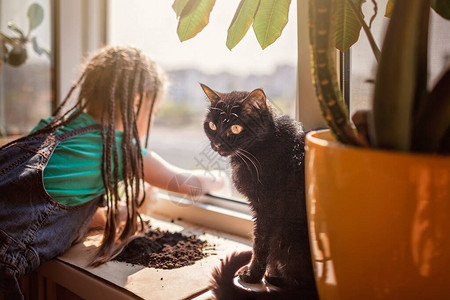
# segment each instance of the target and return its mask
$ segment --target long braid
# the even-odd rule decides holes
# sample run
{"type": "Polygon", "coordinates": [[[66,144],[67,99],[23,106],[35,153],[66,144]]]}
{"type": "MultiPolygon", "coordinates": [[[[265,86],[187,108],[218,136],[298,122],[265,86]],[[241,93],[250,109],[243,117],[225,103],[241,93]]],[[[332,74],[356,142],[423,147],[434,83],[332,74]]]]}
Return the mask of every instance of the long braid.
{"type": "MultiPolygon", "coordinates": [[[[135,62],[133,78],[129,83],[128,89],[131,89],[129,96],[133,98],[129,99],[127,107],[127,116],[124,113],[123,120],[128,122],[123,124],[124,130],[126,134],[126,138],[124,137],[123,149],[127,151],[131,148],[141,149],[139,136],[136,130],[136,115],[139,113],[143,98],[143,92],[139,93],[139,97],[137,113],[135,111],[135,101],[133,96],[138,93],[138,88],[141,84],[141,75],[144,72],[138,67],[142,59],[138,51],[135,52],[135,62]],[[137,143],[133,144],[133,139],[137,143]]],[[[132,155],[131,164],[126,166],[128,167],[123,169],[130,174],[131,179],[123,182],[125,182],[125,188],[127,192],[126,196],[127,206],[127,222],[120,239],[125,239],[137,230],[137,226],[136,219],[139,215],[137,211],[137,203],[140,197],[140,189],[141,173],[137,167],[140,160],[142,160],[142,155],[140,151],[131,151],[132,155]],[[132,197],[129,197],[128,192],[130,188],[132,197]]],[[[126,88],[124,91],[129,92],[126,88]]],[[[124,98],[128,97],[124,94],[124,98]]]]}
{"type": "MultiPolygon", "coordinates": [[[[130,146],[130,141],[132,141],[129,130],[129,124],[131,120],[131,115],[129,114],[133,111],[134,103],[134,94],[133,89],[134,83],[132,79],[130,82],[130,72],[125,72],[122,90],[122,99],[127,99],[127,101],[121,101],[121,110],[123,130],[123,134],[122,145],[121,145],[123,157],[128,157],[132,158],[135,151],[131,151],[130,146]],[[131,92],[129,91],[131,86],[131,92]]],[[[131,203],[131,199],[134,199],[134,192],[132,187],[133,175],[130,171],[130,163],[133,164],[132,160],[123,161],[123,167],[124,186],[125,194],[125,199],[127,206],[127,217],[125,226],[119,238],[120,240],[124,240],[129,236],[131,231],[134,233],[136,231],[136,227],[132,220],[133,210],[131,203]],[[130,186],[131,188],[131,197],[130,194],[130,186]]],[[[139,70],[135,70],[135,72],[139,70]]]]}
{"type": "MultiPolygon", "coordinates": [[[[138,116],[141,109],[145,91],[144,91],[143,87],[145,82],[147,82],[147,78],[145,76],[146,72],[141,71],[135,73],[134,79],[133,92],[140,95],[136,114],[134,110],[135,109],[131,110],[131,115],[134,120],[131,124],[130,132],[132,132],[135,137],[136,141],[136,146],[139,150],[141,147],[140,139],[135,136],[139,136],[136,125],[137,116],[138,116]]],[[[134,210],[137,212],[137,208],[140,205],[140,180],[144,178],[142,153],[140,151],[133,161],[132,170],[135,180],[135,188],[136,192],[135,197],[133,202],[133,206],[136,207],[134,210]]],[[[141,56],[137,51],[137,61],[141,62],[143,58],[141,56]]],[[[146,198],[145,197],[145,191],[144,189],[142,199],[146,198]]]]}
{"type": "Polygon", "coordinates": [[[109,257],[111,254],[112,246],[116,239],[116,234],[117,208],[115,199],[116,195],[112,184],[111,159],[111,135],[115,135],[115,129],[113,126],[114,118],[111,120],[111,110],[114,109],[114,104],[115,92],[118,79],[118,74],[120,70],[117,70],[117,64],[115,61],[113,65],[114,72],[110,87],[107,94],[107,98],[103,100],[103,105],[101,119],[102,129],[101,131],[103,148],[102,161],[102,177],[104,185],[107,208],[107,216],[102,243],[97,255],[101,257],[109,257]],[[108,121],[106,121],[106,114],[108,117],[108,121]]]}
{"type": "MultiPolygon", "coordinates": [[[[140,96],[141,94],[140,104],[139,102],[138,113],[140,110],[140,108],[142,104],[142,98],[145,92],[144,91],[144,82],[148,82],[148,78],[146,78],[146,75],[143,71],[140,75],[140,82],[138,88],[140,96]]],[[[136,163],[136,168],[140,168],[140,177],[144,179],[144,172],[143,161],[142,156],[138,156],[138,160],[136,163]]],[[[156,98],[158,91],[152,88],[153,94],[152,93],[153,96],[151,102],[151,107],[149,112],[148,119],[151,120],[151,116],[153,112],[153,108],[156,98]]],[[[148,132],[147,130],[146,137],[146,141],[144,147],[147,148],[148,146],[147,139],[148,141],[148,132]]],[[[133,131],[136,136],[137,133],[137,129],[134,125],[133,130],[133,131]]],[[[137,206],[140,207],[143,201],[137,203],[137,206]]],[[[141,147],[140,142],[139,140],[138,146],[141,147]]],[[[145,190],[144,193],[143,198],[145,198],[145,190]]]]}

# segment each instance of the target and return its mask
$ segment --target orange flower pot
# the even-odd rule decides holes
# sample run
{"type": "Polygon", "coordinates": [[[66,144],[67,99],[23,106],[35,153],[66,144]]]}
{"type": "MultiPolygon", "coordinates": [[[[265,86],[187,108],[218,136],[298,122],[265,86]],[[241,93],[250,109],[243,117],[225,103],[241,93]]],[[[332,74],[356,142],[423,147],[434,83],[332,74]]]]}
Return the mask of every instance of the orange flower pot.
{"type": "Polygon", "coordinates": [[[306,187],[309,230],[317,285],[321,299],[359,300],[376,299],[450,299],[450,156],[415,154],[359,148],[342,145],[336,142],[328,130],[308,134],[306,141],[306,187]]]}

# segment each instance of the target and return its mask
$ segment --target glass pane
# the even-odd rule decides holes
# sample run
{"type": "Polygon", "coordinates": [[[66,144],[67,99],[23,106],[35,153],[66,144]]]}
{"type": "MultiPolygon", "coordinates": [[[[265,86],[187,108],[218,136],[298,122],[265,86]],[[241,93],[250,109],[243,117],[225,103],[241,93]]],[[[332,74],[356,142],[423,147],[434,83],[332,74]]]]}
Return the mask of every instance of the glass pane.
{"type": "Polygon", "coordinates": [[[296,21],[296,2],[292,2],[289,21],[281,36],[275,43],[264,50],[258,45],[251,27],[242,41],[231,51],[225,47],[227,30],[240,0],[217,1],[210,17],[210,23],[193,39],[181,43],[176,35],[177,21],[175,13],[171,7],[173,1],[154,1],[142,0],[130,2],[115,0],[110,0],[108,37],[110,44],[126,44],[141,48],[157,61],[168,72],[171,84],[169,93],[155,120],[149,144],[150,148],[172,163],[185,168],[204,169],[208,170],[217,169],[230,174],[231,172],[227,159],[221,157],[211,150],[202,125],[209,102],[200,87],[199,81],[220,92],[229,92],[233,90],[245,90],[250,91],[256,88],[263,88],[278,113],[295,115],[297,44],[296,21]]]}
{"type": "Polygon", "coordinates": [[[429,84],[431,88],[435,84],[447,67],[448,68],[450,64],[450,21],[443,18],[436,13],[432,9],[431,20],[431,25],[429,39],[430,37],[429,56],[429,66],[430,80],[429,84]]]}
{"type": "Polygon", "coordinates": [[[4,48],[0,47],[4,61],[0,61],[0,128],[3,134],[11,135],[28,133],[37,123],[40,118],[47,117],[51,112],[51,102],[53,97],[52,86],[52,59],[50,53],[52,42],[52,17],[50,0],[5,1],[0,0],[0,31],[2,35],[0,41],[4,48]],[[35,14],[29,13],[33,17],[28,17],[28,10],[33,3],[32,9],[35,14]],[[23,32],[25,39],[19,43],[20,34],[19,30],[23,32]],[[30,30],[30,20],[33,28],[30,30]],[[13,30],[16,25],[18,30],[13,30]]]}
{"type": "MultiPolygon", "coordinates": [[[[352,116],[355,111],[361,109],[370,109],[377,64],[367,39],[362,30],[358,41],[351,49],[351,99],[350,112],[352,116]]],[[[433,86],[440,75],[450,63],[450,37],[449,33],[450,27],[450,22],[437,15],[432,9],[431,18],[429,53],[429,87],[433,86]]],[[[387,0],[381,0],[376,2],[378,3],[378,13],[372,25],[372,32],[379,48],[382,49],[382,43],[389,19],[384,16],[387,0]]],[[[363,13],[368,24],[374,11],[371,1],[367,1],[363,6],[363,13]]]]}

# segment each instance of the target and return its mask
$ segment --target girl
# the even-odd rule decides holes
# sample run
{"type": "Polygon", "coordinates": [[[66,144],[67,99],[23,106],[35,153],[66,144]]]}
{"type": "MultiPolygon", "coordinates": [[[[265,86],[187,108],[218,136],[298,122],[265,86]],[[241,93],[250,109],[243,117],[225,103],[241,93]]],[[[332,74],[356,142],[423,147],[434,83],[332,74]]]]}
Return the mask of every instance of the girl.
{"type": "Polygon", "coordinates": [[[156,154],[141,147],[141,137],[146,136],[146,147],[153,114],[158,108],[165,91],[165,79],[163,73],[154,62],[137,49],[128,47],[105,47],[89,61],[80,77],[51,118],[41,121],[33,132],[0,148],[0,296],[3,292],[7,299],[22,299],[18,279],[47,261],[59,255],[84,235],[98,206],[105,201],[107,209],[103,240],[93,261],[93,267],[106,262],[120,250],[140,228],[137,209],[143,200],[143,180],[151,185],[176,192],[188,194],[205,193],[222,188],[224,182],[223,178],[206,176],[206,172],[183,170],[169,164],[156,154]],[[124,226],[119,226],[119,183],[123,183],[126,213],[124,226]],[[79,91],[76,103],[64,113],[59,113],[78,87],[79,91]],[[180,186],[169,184],[176,175],[180,186]]]}

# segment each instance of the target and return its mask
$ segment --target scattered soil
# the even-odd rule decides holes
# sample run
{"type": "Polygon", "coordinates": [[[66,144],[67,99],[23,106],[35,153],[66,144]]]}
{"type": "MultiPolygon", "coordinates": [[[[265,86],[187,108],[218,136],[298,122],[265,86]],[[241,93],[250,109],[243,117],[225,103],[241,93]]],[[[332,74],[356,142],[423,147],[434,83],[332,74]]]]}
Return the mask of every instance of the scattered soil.
{"type": "Polygon", "coordinates": [[[194,235],[190,236],[186,236],[177,232],[161,231],[158,229],[150,229],[146,232],[144,237],[138,237],[130,242],[114,260],[127,263],[160,269],[171,269],[193,264],[207,255],[203,250],[207,245],[207,242],[196,238],[194,235]]]}

